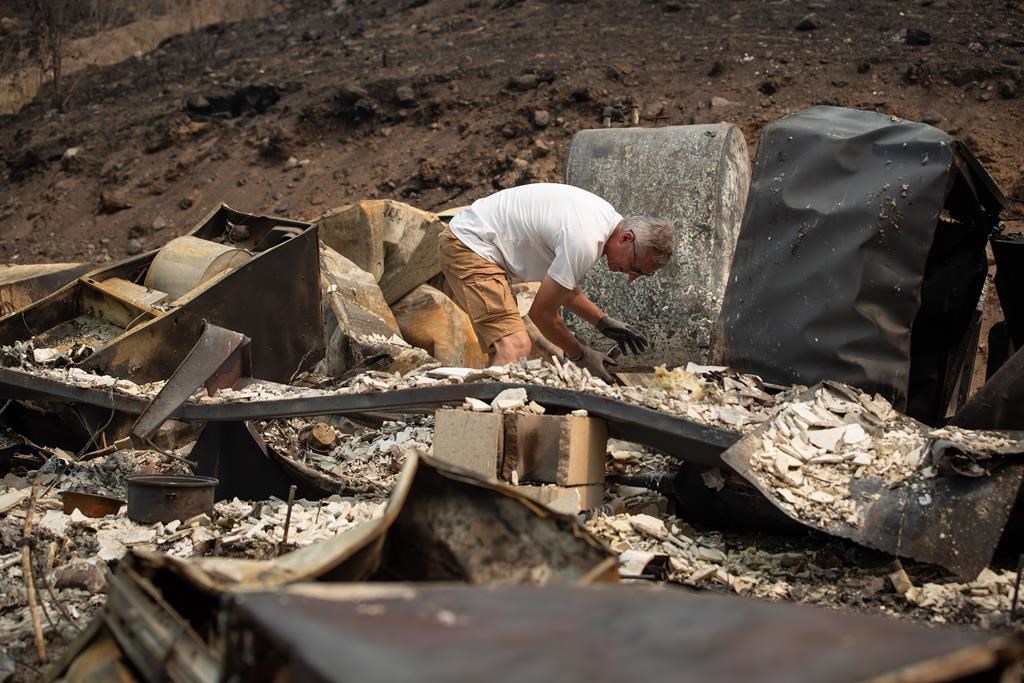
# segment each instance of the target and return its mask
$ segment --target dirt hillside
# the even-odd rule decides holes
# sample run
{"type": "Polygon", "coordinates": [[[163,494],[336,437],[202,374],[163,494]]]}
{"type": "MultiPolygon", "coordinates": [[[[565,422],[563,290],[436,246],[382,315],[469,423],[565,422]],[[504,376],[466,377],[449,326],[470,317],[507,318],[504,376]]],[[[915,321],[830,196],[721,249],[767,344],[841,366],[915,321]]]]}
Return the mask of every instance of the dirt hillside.
{"type": "Polygon", "coordinates": [[[52,108],[47,88],[18,114],[1,118],[0,262],[105,261],[157,246],[189,228],[222,200],[236,209],[310,219],[333,206],[365,198],[394,197],[429,210],[467,203],[495,189],[530,181],[561,180],[568,141],[581,128],[628,125],[634,104],[645,127],[727,120],[741,125],[753,152],[762,125],[818,102],[877,110],[934,124],[966,141],[1008,193],[1024,194],[1024,105],[1024,2],[1014,1],[892,0],[791,2],[693,1],[426,0],[341,2],[297,4],[265,18],[222,24],[167,39],[153,51],[110,66],[82,70],[63,112],[52,108]]]}

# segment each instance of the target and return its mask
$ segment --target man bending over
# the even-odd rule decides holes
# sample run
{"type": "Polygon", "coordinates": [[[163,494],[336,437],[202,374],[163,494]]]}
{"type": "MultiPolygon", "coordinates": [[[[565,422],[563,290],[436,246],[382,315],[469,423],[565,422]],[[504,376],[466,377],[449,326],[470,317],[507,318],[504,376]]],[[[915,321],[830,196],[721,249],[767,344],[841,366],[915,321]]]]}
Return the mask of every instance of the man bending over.
{"type": "Polygon", "coordinates": [[[611,271],[625,273],[631,282],[641,276],[650,276],[669,262],[674,251],[675,227],[668,221],[640,216],[622,217],[608,202],[589,192],[569,185],[540,183],[503,190],[479,200],[455,216],[439,238],[440,265],[459,305],[468,313],[481,344],[493,365],[508,364],[528,355],[532,346],[508,279],[541,283],[528,315],[544,336],[563,350],[569,360],[610,384],[613,380],[605,364],[616,364],[605,353],[585,346],[567,328],[559,312],[562,306],[597,328],[602,334],[618,343],[622,352],[644,351],[649,341],[630,325],[605,315],[580,289],[578,283],[603,254],[611,271]]]}

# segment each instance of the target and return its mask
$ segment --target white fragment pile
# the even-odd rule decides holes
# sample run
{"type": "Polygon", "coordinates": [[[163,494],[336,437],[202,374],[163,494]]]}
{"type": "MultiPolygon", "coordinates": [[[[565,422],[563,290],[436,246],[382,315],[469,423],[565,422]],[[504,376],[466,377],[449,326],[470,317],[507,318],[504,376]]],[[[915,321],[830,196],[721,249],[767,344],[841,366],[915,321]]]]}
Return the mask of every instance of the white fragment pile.
{"type": "Polygon", "coordinates": [[[394,484],[406,458],[411,453],[430,455],[433,436],[433,418],[429,416],[411,418],[405,422],[386,422],[377,430],[361,429],[356,433],[345,433],[321,422],[323,428],[334,432],[334,445],[328,452],[318,452],[304,444],[301,435],[311,424],[303,419],[277,420],[264,423],[260,433],[267,443],[281,453],[334,478],[349,491],[376,493],[386,496],[394,484]]]}
{"type": "MultiPolygon", "coordinates": [[[[104,605],[107,565],[116,563],[131,549],[153,550],[181,558],[212,555],[264,559],[335,536],[382,514],[386,499],[332,496],[320,501],[295,500],[291,513],[287,545],[282,545],[287,515],[287,502],[275,498],[254,503],[235,500],[218,502],[210,515],[200,514],[190,519],[150,525],[131,522],[123,505],[119,513],[98,518],[87,517],[77,510],[65,515],[55,489],[37,500],[33,516],[32,553],[35,580],[44,613],[44,635],[48,640],[59,633],[66,642],[104,605]],[[59,611],[58,604],[78,623],[74,628],[59,611]]],[[[0,651],[31,638],[33,626],[25,596],[20,549],[6,539],[20,541],[26,518],[28,501],[25,489],[5,487],[0,488],[0,500],[11,499],[19,502],[0,517],[0,651]]]]}
{"type": "Polygon", "coordinates": [[[915,584],[907,577],[904,582],[893,578],[892,558],[838,542],[824,547],[820,542],[785,541],[759,536],[755,547],[749,537],[716,533],[701,534],[677,518],[657,511],[652,497],[645,511],[596,517],[587,522],[587,528],[619,554],[619,569],[622,577],[650,577],[644,570],[658,557],[666,558],[667,581],[700,589],[723,591],[769,600],[788,600],[830,607],[845,607],[937,623],[954,623],[987,628],[1007,625],[1016,577],[1014,571],[984,569],[974,581],[963,581],[923,565],[915,570],[928,578],[915,584]]]}
{"type": "Polygon", "coordinates": [[[947,428],[934,430],[894,411],[889,403],[877,395],[872,397],[852,388],[839,391],[826,385],[819,387],[803,399],[796,399],[783,405],[761,432],[747,438],[756,440],[751,462],[758,479],[773,491],[778,503],[801,519],[825,527],[838,521],[856,527],[861,524],[858,504],[851,489],[855,480],[872,477],[890,487],[936,476],[936,470],[927,460],[929,442],[938,438],[962,442],[973,449],[993,450],[1011,446],[1013,441],[1000,434],[947,428]]]}
{"type": "MultiPolygon", "coordinates": [[[[562,363],[555,359],[553,363],[535,360],[477,370],[465,368],[439,368],[429,365],[402,375],[375,371],[361,373],[349,380],[346,386],[330,389],[320,389],[254,381],[241,388],[221,390],[211,397],[202,388],[189,400],[203,404],[212,404],[382,392],[455,383],[490,382],[534,384],[587,392],[682,417],[699,423],[748,433],[762,424],[781,402],[790,398],[804,388],[796,387],[777,395],[768,394],[756,376],[731,373],[720,367],[689,364],[686,368],[656,368],[654,380],[647,386],[610,386],[571,363],[562,363]]],[[[139,386],[127,380],[92,374],[78,368],[33,367],[25,358],[30,373],[85,388],[93,388],[147,398],[153,398],[163,386],[162,381],[139,386]]],[[[3,347],[4,351],[11,352],[12,347],[3,347]]]]}

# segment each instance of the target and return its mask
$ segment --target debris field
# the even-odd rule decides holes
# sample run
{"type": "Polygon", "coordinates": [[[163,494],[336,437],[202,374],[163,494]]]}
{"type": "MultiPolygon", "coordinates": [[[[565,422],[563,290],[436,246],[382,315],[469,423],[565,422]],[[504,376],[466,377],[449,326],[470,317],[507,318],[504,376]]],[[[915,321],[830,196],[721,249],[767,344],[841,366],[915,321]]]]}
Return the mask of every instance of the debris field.
{"type": "MultiPolygon", "coordinates": [[[[466,167],[445,117],[503,68],[506,45],[486,64],[462,59],[440,71],[433,55],[387,50],[362,65],[381,79],[356,78],[315,107],[294,92],[302,86],[253,85],[233,96],[187,97],[184,120],[165,121],[147,136],[147,156],[235,127],[162,181],[142,178],[130,193],[103,191],[98,211],[113,218],[135,210],[140,187],[159,195],[219,154],[227,164],[243,142],[284,175],[303,207],[244,188],[263,173],[196,185],[180,205],[187,222],[138,230],[130,249],[54,248],[83,262],[31,264],[8,243],[0,249],[0,379],[0,683],[42,680],[397,680],[521,679],[524,674],[575,681],[628,678],[623,662],[645,661],[652,677],[729,681],[739,665],[787,680],[1019,680],[1024,663],[1020,586],[1024,569],[1024,298],[1024,205],[995,181],[1011,179],[1009,146],[935,114],[825,96],[790,103],[790,65],[813,54],[790,47],[830,33],[838,20],[827,3],[800,17],[766,9],[766,21],[798,36],[773,43],[757,89],[764,97],[757,115],[718,95],[681,120],[665,101],[645,101],[598,87],[589,57],[576,74],[518,65],[488,107],[510,107],[495,160],[466,167]],[[664,216],[678,233],[672,261],[650,277],[626,279],[600,261],[579,283],[601,310],[643,330],[650,348],[611,350],[610,382],[567,359],[530,318],[539,283],[509,283],[532,348],[516,363],[492,366],[468,312],[460,308],[441,269],[438,241],[455,215],[492,190],[555,179],[601,195],[623,215],[664,216]],[[349,198],[328,204],[318,163],[292,157],[334,126],[365,154],[388,156],[400,132],[423,124],[448,141],[409,146],[420,157],[408,183],[394,177],[363,193],[366,168],[334,173],[349,198]],[[262,127],[275,105],[302,120],[290,132],[262,127]],[[577,659],[610,647],[600,672],[577,659]],[[567,629],[566,642],[549,642],[552,627],[567,629]],[[392,78],[402,63],[422,76],[392,78]],[[556,619],[559,604],[586,606],[556,619]],[[585,127],[578,108],[596,109],[585,127]]],[[[396,10],[375,2],[263,11],[305,27],[301,42],[334,55],[333,32],[347,61],[380,36],[426,42],[462,33],[478,13],[510,35],[564,11],[568,24],[613,16],[606,3],[561,9],[541,0],[459,6],[440,0],[396,10]],[[393,16],[419,17],[423,24],[398,30],[393,16]]],[[[1003,32],[968,49],[971,65],[990,52],[1003,60],[977,92],[1015,99],[1020,41],[1003,32]]],[[[888,39],[902,55],[924,55],[934,36],[909,24],[963,11],[918,2],[888,39]]],[[[700,3],[658,1],[638,10],[634,29],[692,16],[700,3]]],[[[708,52],[692,59],[710,87],[760,55],[721,61],[708,52]]],[[[613,339],[566,310],[565,325],[588,349],[610,350],[613,339]]],[[[617,92],[643,87],[646,70],[618,63],[600,68],[617,92]]],[[[238,45],[238,31],[272,19],[215,28],[225,47],[208,50],[208,71],[238,45]]],[[[25,189],[48,162],[25,156],[6,174],[25,189]]],[[[62,174],[92,174],[92,149],[61,155],[62,174]]],[[[277,36],[281,53],[314,59],[277,29],[253,32],[256,47],[277,36]]],[[[907,88],[940,78],[919,58],[899,77],[907,88]]],[[[882,97],[882,58],[855,67],[882,97]]],[[[180,36],[135,61],[164,60],[192,39],[180,36]]],[[[743,22],[749,8],[729,2],[736,15],[707,17],[712,24],[743,22]]],[[[17,19],[3,18],[0,34],[26,37],[17,19]]],[[[22,206],[8,197],[0,206],[0,227],[22,206]]],[[[830,52],[845,59],[859,48],[848,38],[830,52]]],[[[129,164],[99,174],[126,184],[129,164]]],[[[111,70],[126,79],[146,65],[121,64],[111,70]]],[[[479,130],[464,123],[455,137],[477,140],[479,130]]],[[[37,147],[41,128],[23,135],[37,147]]]]}

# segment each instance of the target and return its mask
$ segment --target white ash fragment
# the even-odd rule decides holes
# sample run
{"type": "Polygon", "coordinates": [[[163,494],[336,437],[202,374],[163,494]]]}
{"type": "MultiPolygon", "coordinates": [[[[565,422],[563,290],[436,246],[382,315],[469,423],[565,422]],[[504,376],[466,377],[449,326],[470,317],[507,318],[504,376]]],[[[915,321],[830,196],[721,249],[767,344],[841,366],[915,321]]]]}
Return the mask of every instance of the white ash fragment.
{"type": "Polygon", "coordinates": [[[702,481],[707,488],[717,491],[720,491],[724,489],[726,481],[724,476],[719,468],[711,468],[703,471],[701,474],[702,481]]]}
{"type": "Polygon", "coordinates": [[[464,401],[464,405],[473,412],[489,412],[493,409],[491,405],[479,399],[467,397],[464,401]]]}
{"type": "Polygon", "coordinates": [[[360,335],[356,338],[359,343],[367,346],[374,345],[390,345],[408,348],[412,348],[409,343],[399,336],[394,334],[389,337],[379,334],[371,334],[367,335],[360,335]]]}
{"type": "Polygon", "coordinates": [[[522,388],[513,388],[501,391],[491,402],[491,409],[496,412],[509,411],[525,407],[528,401],[527,391],[522,388]]]}
{"type": "Polygon", "coordinates": [[[668,535],[667,527],[662,520],[647,514],[639,514],[630,516],[629,521],[633,529],[643,534],[659,540],[664,540],[668,535]]]}
{"type": "Polygon", "coordinates": [[[42,365],[54,363],[61,355],[55,349],[47,348],[38,348],[33,350],[32,354],[34,363],[42,365]]]}
{"type": "Polygon", "coordinates": [[[641,575],[646,567],[657,556],[653,552],[629,549],[619,555],[618,561],[619,574],[625,577],[641,575]]]}

